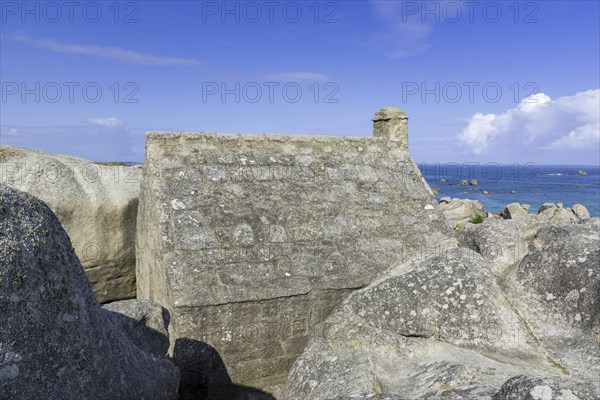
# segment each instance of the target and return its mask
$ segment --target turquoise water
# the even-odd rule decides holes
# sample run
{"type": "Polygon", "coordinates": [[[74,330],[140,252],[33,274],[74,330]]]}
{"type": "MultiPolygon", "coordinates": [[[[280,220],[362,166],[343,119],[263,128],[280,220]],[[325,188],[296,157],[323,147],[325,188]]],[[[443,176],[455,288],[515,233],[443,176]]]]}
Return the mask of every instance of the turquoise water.
{"type": "Polygon", "coordinates": [[[424,177],[432,188],[439,188],[440,194],[435,196],[438,200],[444,196],[467,198],[480,201],[484,206],[486,211],[496,212],[501,210],[508,204],[514,202],[530,204],[532,212],[537,212],[538,207],[545,202],[563,203],[565,207],[569,207],[576,203],[583,204],[589,211],[592,216],[600,217],[600,166],[590,166],[540,165],[532,163],[507,165],[501,165],[494,163],[485,164],[433,163],[420,163],[419,167],[424,177]],[[477,186],[461,186],[457,184],[462,180],[470,180],[475,178],[478,182],[477,186]],[[588,175],[578,175],[579,170],[585,171],[588,175]],[[482,191],[494,192],[494,194],[483,195],[482,191]]]}

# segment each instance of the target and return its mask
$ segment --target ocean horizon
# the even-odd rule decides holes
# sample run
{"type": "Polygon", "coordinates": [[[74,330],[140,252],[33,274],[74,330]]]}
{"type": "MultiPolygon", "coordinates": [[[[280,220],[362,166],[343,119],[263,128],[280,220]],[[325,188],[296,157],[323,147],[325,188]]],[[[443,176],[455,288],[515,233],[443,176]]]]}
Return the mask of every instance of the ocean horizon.
{"type": "Polygon", "coordinates": [[[436,201],[445,196],[476,200],[482,203],[486,212],[499,212],[507,205],[514,202],[531,205],[530,211],[535,213],[544,202],[563,203],[565,207],[570,207],[574,204],[582,204],[588,209],[592,217],[600,217],[600,165],[543,165],[532,163],[501,164],[497,163],[449,163],[423,162],[417,164],[426,181],[432,189],[436,188],[440,192],[436,196],[436,201]],[[470,181],[473,179],[477,180],[477,185],[460,186],[460,180],[470,181]],[[579,174],[582,170],[586,175],[579,174]]]}

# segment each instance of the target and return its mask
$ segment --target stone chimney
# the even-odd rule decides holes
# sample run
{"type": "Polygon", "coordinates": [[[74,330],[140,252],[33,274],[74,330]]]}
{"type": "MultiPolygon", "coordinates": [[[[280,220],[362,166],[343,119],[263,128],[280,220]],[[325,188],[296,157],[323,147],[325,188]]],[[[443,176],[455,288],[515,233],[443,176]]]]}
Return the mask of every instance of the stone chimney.
{"type": "Polygon", "coordinates": [[[395,107],[387,107],[377,111],[373,119],[374,136],[377,137],[384,138],[390,141],[399,142],[401,147],[408,150],[408,117],[404,111],[395,107]]]}

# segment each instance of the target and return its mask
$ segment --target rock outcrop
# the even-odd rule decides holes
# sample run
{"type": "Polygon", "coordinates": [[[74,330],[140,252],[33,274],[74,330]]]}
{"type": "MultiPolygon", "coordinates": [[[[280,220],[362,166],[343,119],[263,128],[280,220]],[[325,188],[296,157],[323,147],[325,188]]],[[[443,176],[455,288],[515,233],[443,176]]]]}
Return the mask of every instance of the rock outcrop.
{"type": "MultiPolygon", "coordinates": [[[[563,235],[570,225],[580,222],[584,224],[593,222],[584,206],[580,205],[572,206],[584,217],[581,221],[571,209],[560,208],[552,203],[545,203],[540,209],[539,214],[529,214],[525,217],[513,219],[507,219],[487,218],[482,224],[474,224],[466,223],[456,235],[461,245],[479,252],[488,262],[492,272],[499,277],[518,265],[525,256],[540,246],[540,237],[547,237],[546,231],[561,231],[563,235]],[[561,217],[565,212],[568,217],[561,217]]],[[[577,231],[581,228],[573,228],[577,231]]],[[[578,227],[583,225],[574,225],[578,227]]]]}
{"type": "Polygon", "coordinates": [[[600,348],[598,344],[600,328],[600,219],[595,219],[568,225],[546,227],[539,230],[534,239],[534,245],[538,248],[525,256],[514,272],[506,277],[501,283],[512,302],[513,306],[537,345],[544,349],[549,358],[568,375],[596,380],[600,373],[600,348]]]}
{"type": "Polygon", "coordinates": [[[166,357],[170,345],[168,329],[170,321],[168,310],[158,304],[145,300],[124,300],[106,304],[103,307],[108,313],[119,331],[124,332],[127,337],[142,350],[160,357],[166,357]]]}
{"type": "Polygon", "coordinates": [[[488,267],[495,276],[503,276],[505,272],[516,266],[533,248],[533,239],[540,228],[546,225],[546,222],[529,219],[501,219],[487,218],[482,224],[465,224],[461,231],[456,234],[461,246],[477,251],[486,259],[488,267]]]}
{"type": "Polygon", "coordinates": [[[442,392],[450,398],[490,398],[509,377],[525,373],[529,360],[546,367],[542,355],[536,353],[532,346],[511,340],[511,330],[518,325],[518,319],[503,300],[501,291],[486,267],[483,259],[473,251],[456,248],[447,248],[440,254],[433,254],[421,262],[380,283],[352,294],[320,328],[290,372],[290,382],[283,398],[287,400],[306,398],[317,400],[348,396],[362,396],[377,394],[409,399],[429,398],[442,392]],[[511,358],[517,361],[513,365],[505,362],[511,358]]]}
{"type": "Polygon", "coordinates": [[[554,205],[554,207],[547,208],[542,212],[538,214],[538,218],[554,223],[562,224],[571,222],[576,221],[579,219],[575,213],[570,210],[572,209],[567,209],[561,206],[554,205]]]}
{"type": "Polygon", "coordinates": [[[450,225],[455,228],[460,228],[466,223],[471,221],[478,216],[484,216],[485,214],[483,206],[479,201],[467,199],[457,199],[459,198],[450,199],[447,197],[443,197],[439,203],[440,209],[450,225]]]}
{"type": "Polygon", "coordinates": [[[448,245],[430,249],[424,260],[408,262],[397,267],[392,275],[350,295],[315,332],[306,349],[293,366],[283,400],[306,398],[315,400],[365,398],[421,399],[446,398],[471,400],[490,399],[557,399],[572,394],[573,399],[600,399],[600,351],[598,347],[600,283],[600,227],[597,219],[564,226],[541,227],[532,240],[534,248],[512,269],[496,274],[483,257],[473,251],[448,245]]]}
{"type": "Polygon", "coordinates": [[[571,208],[572,211],[575,216],[580,220],[588,219],[590,218],[590,214],[586,207],[580,204],[574,204],[571,208]]]}
{"type": "Polygon", "coordinates": [[[528,214],[533,218],[555,224],[564,224],[576,221],[588,219],[591,217],[586,207],[580,204],[575,204],[570,208],[564,208],[563,203],[543,203],[538,210],[538,214],[528,214]]]}
{"type": "Polygon", "coordinates": [[[43,200],[56,214],[70,237],[77,254],[100,302],[107,302],[136,297],[135,272],[135,237],[137,210],[141,170],[140,166],[119,166],[101,165],[82,159],[70,156],[50,154],[38,151],[8,146],[0,146],[0,182],[31,194],[43,200]]]}
{"type": "Polygon", "coordinates": [[[517,376],[507,381],[502,387],[500,391],[494,396],[493,400],[579,400],[598,399],[598,391],[591,387],[588,383],[575,380],[556,377],[539,377],[517,376]]]}
{"type": "Polygon", "coordinates": [[[501,214],[503,218],[508,219],[525,219],[530,218],[530,216],[527,211],[527,210],[522,207],[521,204],[515,202],[510,204],[505,207],[501,214]]]}
{"type": "Polygon", "coordinates": [[[169,360],[144,351],[138,347],[99,304],[68,237],[54,214],[43,202],[27,194],[0,184],[0,352],[0,397],[13,400],[44,399],[78,400],[83,399],[145,399],[149,400],[176,399],[179,376],[178,370],[169,360]]]}
{"type": "Polygon", "coordinates": [[[561,224],[565,224],[581,220],[589,219],[590,215],[586,207],[580,204],[573,205],[572,208],[564,208],[562,204],[548,203],[543,203],[540,207],[537,214],[529,212],[530,204],[512,203],[508,205],[501,211],[497,213],[485,212],[483,206],[479,201],[468,199],[452,198],[445,196],[439,199],[439,206],[447,221],[458,231],[471,223],[480,223],[487,218],[491,219],[522,220],[527,224],[532,224],[539,227],[540,223],[561,224]]]}
{"type": "MultiPolygon", "coordinates": [[[[406,115],[398,109],[384,109],[375,114],[373,138],[276,135],[228,135],[205,133],[148,133],[138,223],[138,296],[162,303],[170,310],[173,324],[172,345],[177,354],[177,339],[191,339],[208,344],[218,352],[235,383],[263,388],[283,382],[291,365],[304,348],[310,332],[353,290],[365,286],[393,265],[398,256],[408,258],[428,242],[440,240],[449,230],[435,203],[435,199],[407,151],[406,115]]],[[[187,378],[185,353],[174,356],[187,378]]]]}

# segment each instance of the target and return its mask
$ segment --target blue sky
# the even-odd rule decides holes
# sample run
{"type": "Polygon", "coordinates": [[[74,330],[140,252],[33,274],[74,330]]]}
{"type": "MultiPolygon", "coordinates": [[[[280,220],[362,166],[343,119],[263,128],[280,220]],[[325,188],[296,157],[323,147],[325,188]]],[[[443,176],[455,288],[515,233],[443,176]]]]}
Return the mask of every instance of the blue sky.
{"type": "Polygon", "coordinates": [[[0,75],[1,82],[0,143],[80,156],[96,160],[143,161],[145,131],[154,130],[216,131],[228,133],[275,133],[371,136],[371,117],[378,108],[397,105],[409,114],[410,151],[417,162],[533,162],[545,164],[600,164],[600,1],[471,2],[461,1],[315,1],[235,2],[167,1],[79,2],[71,8],[63,2],[1,2],[0,75]]]}

